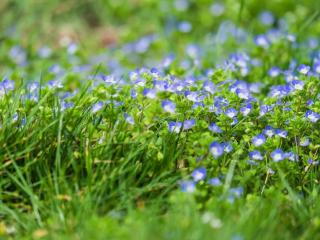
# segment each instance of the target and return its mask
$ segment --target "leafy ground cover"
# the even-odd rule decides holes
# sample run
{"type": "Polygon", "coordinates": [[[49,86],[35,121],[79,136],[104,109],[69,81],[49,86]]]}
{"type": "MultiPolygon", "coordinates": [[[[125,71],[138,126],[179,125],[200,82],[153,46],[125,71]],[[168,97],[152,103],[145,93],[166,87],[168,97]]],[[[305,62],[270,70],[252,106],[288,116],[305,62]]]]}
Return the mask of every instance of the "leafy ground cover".
{"type": "Polygon", "coordinates": [[[320,234],[319,174],[320,64],[319,37],[320,31],[318,1],[266,1],[264,5],[257,1],[191,1],[186,0],[164,1],[51,1],[47,5],[33,1],[4,1],[0,6],[2,16],[0,42],[0,236],[9,239],[247,239],[318,239],[320,234]]]}

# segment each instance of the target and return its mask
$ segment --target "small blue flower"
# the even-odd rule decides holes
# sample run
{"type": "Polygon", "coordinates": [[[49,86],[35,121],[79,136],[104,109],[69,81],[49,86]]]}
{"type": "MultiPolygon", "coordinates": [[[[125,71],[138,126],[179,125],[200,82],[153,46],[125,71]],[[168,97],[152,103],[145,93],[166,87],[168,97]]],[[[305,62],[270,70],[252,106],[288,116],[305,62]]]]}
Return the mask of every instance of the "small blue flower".
{"type": "Polygon", "coordinates": [[[134,125],[134,121],[133,117],[129,115],[126,113],[124,113],[124,117],[126,121],[127,122],[131,125],[134,125]]]}
{"type": "Polygon", "coordinates": [[[67,109],[69,109],[73,107],[74,107],[74,103],[72,102],[68,102],[62,101],[61,104],[61,108],[60,106],[61,111],[63,111],[67,109]]]}
{"type": "Polygon", "coordinates": [[[263,116],[269,112],[273,109],[273,107],[268,105],[261,105],[260,108],[259,116],[261,116],[259,117],[263,116]]]}
{"type": "Polygon", "coordinates": [[[276,129],[275,130],[275,135],[280,136],[282,138],[286,138],[288,134],[289,133],[285,130],[278,128],[276,129]]]}
{"type": "Polygon", "coordinates": [[[298,155],[292,152],[286,152],[285,154],[285,158],[290,160],[291,161],[295,162],[298,161],[298,155]]]}
{"type": "Polygon", "coordinates": [[[285,158],[285,154],[282,150],[278,148],[279,149],[277,149],[272,152],[271,153],[270,155],[274,162],[278,162],[284,160],[285,158]]]}
{"type": "Polygon", "coordinates": [[[235,117],[231,119],[234,121],[231,122],[231,126],[233,126],[237,124],[238,123],[238,119],[235,117]]]}
{"type": "Polygon", "coordinates": [[[301,64],[303,65],[299,65],[298,69],[297,67],[298,72],[305,75],[309,72],[310,68],[310,66],[305,65],[301,64]]]}
{"type": "Polygon", "coordinates": [[[197,182],[203,180],[206,176],[206,168],[202,167],[200,167],[196,169],[192,172],[191,176],[192,176],[194,181],[197,182]]]}
{"type": "Polygon", "coordinates": [[[291,84],[295,90],[303,90],[304,84],[304,82],[302,81],[297,80],[293,80],[291,83],[291,84]]]}
{"type": "Polygon", "coordinates": [[[99,111],[103,108],[104,104],[102,101],[100,101],[96,103],[92,106],[92,112],[95,113],[99,111]]]}
{"type": "Polygon", "coordinates": [[[270,26],[274,23],[275,19],[272,13],[268,11],[264,11],[260,14],[259,18],[262,24],[267,25],[265,26],[270,26]]]}
{"type": "Polygon", "coordinates": [[[183,123],[183,129],[186,130],[190,129],[194,126],[196,122],[195,119],[191,119],[189,120],[185,120],[183,123]]]}
{"type": "Polygon", "coordinates": [[[304,137],[300,139],[299,145],[304,147],[309,145],[310,143],[310,142],[309,138],[305,137],[304,137]]]}
{"type": "Polygon", "coordinates": [[[237,116],[238,112],[236,109],[232,108],[228,108],[225,112],[225,113],[229,118],[233,118],[237,116]]]}
{"type": "Polygon", "coordinates": [[[262,156],[260,151],[256,150],[249,152],[249,157],[254,160],[263,160],[263,156],[262,156]]]}
{"type": "Polygon", "coordinates": [[[310,121],[314,123],[318,121],[320,118],[320,114],[317,113],[310,110],[307,110],[305,116],[306,118],[310,120],[310,121]]]}
{"type": "Polygon", "coordinates": [[[271,137],[275,134],[274,130],[272,126],[266,126],[264,130],[263,131],[263,132],[267,137],[271,137]]]}
{"type": "Polygon", "coordinates": [[[208,183],[213,186],[220,186],[222,184],[220,179],[217,177],[216,178],[212,178],[208,180],[208,183]]]}
{"type": "Polygon", "coordinates": [[[10,91],[14,90],[14,81],[9,80],[5,78],[1,83],[0,81],[0,86],[4,88],[6,91],[10,91]]]}
{"type": "Polygon", "coordinates": [[[209,147],[210,154],[211,153],[214,157],[215,158],[216,158],[222,155],[224,151],[224,149],[222,145],[220,143],[216,142],[212,142],[209,147]]]}
{"type": "Polygon", "coordinates": [[[270,42],[268,38],[264,35],[260,34],[262,35],[257,35],[254,39],[254,41],[256,45],[264,48],[268,48],[270,44],[270,42]]]}
{"type": "Polygon", "coordinates": [[[196,102],[198,102],[198,93],[196,92],[190,91],[186,91],[185,94],[186,98],[191,101],[196,102]]]}
{"type": "Polygon", "coordinates": [[[240,112],[244,115],[242,116],[246,116],[251,112],[252,108],[252,104],[250,103],[247,104],[247,105],[240,107],[240,112]]]}
{"type": "Polygon", "coordinates": [[[237,198],[241,197],[244,191],[242,187],[238,187],[234,188],[230,188],[229,191],[230,195],[232,195],[232,196],[237,198]]]}
{"type": "Polygon", "coordinates": [[[233,150],[233,146],[232,146],[231,142],[227,142],[220,144],[223,146],[224,150],[224,152],[229,153],[233,150]]]}
{"type": "Polygon", "coordinates": [[[191,31],[192,29],[192,25],[191,23],[187,21],[182,21],[184,22],[180,22],[178,26],[179,31],[185,33],[187,33],[191,31]]]}
{"type": "Polygon", "coordinates": [[[265,136],[262,134],[260,134],[252,138],[252,142],[254,146],[260,146],[264,144],[266,140],[265,136]]]}
{"type": "Polygon", "coordinates": [[[314,103],[315,102],[311,99],[309,99],[306,103],[307,106],[312,106],[314,103]]]}
{"type": "Polygon", "coordinates": [[[195,191],[196,187],[196,185],[194,181],[188,180],[184,180],[186,181],[182,181],[180,184],[182,192],[191,193],[193,193],[195,191]]]}
{"type": "Polygon", "coordinates": [[[236,95],[241,99],[247,99],[245,100],[249,99],[250,95],[250,93],[248,89],[239,89],[239,87],[236,91],[236,95]]]}
{"type": "Polygon", "coordinates": [[[163,102],[162,100],[162,107],[166,112],[171,113],[175,113],[176,109],[176,107],[175,103],[171,102],[173,101],[168,100],[164,100],[163,102]]]}
{"type": "Polygon", "coordinates": [[[209,128],[209,130],[215,133],[222,133],[222,132],[221,128],[216,125],[215,123],[211,123],[208,128],[209,128]]]}
{"type": "Polygon", "coordinates": [[[310,159],[309,157],[308,162],[310,165],[319,165],[319,162],[318,161],[314,161],[311,157],[310,159]]]}
{"type": "Polygon", "coordinates": [[[156,94],[157,94],[155,89],[151,89],[145,88],[143,91],[143,95],[147,97],[148,98],[152,99],[156,98],[156,94]]]}
{"type": "Polygon", "coordinates": [[[219,2],[214,2],[210,7],[210,11],[213,16],[217,17],[222,15],[225,11],[225,7],[223,3],[219,2]]]}
{"type": "Polygon", "coordinates": [[[280,68],[276,67],[272,67],[268,72],[268,75],[273,78],[279,76],[281,72],[280,68]]]}
{"type": "Polygon", "coordinates": [[[182,123],[180,122],[172,122],[172,121],[168,123],[168,126],[169,132],[173,132],[178,133],[181,131],[182,127],[182,123]]]}
{"type": "Polygon", "coordinates": [[[210,81],[205,81],[203,84],[203,86],[204,90],[205,90],[210,93],[213,94],[215,93],[215,89],[216,89],[215,85],[210,81]]]}

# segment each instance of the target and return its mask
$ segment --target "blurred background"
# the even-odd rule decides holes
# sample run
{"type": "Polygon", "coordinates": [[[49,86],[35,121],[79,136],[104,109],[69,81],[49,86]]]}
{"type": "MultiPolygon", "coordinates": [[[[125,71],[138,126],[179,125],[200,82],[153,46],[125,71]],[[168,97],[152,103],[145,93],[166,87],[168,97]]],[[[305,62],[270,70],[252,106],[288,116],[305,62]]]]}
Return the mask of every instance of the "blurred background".
{"type": "MultiPolygon", "coordinates": [[[[94,54],[109,52],[118,61],[130,67],[138,67],[146,64],[153,65],[156,58],[161,59],[172,54],[182,58],[187,55],[194,59],[195,54],[201,55],[204,51],[209,65],[217,59],[222,59],[236,49],[240,50],[253,42],[253,37],[257,34],[265,34],[274,35],[274,30],[292,34],[298,41],[300,37],[316,41],[320,33],[320,0],[305,0],[301,1],[291,0],[236,0],[108,0],[0,0],[0,61],[14,67],[17,62],[19,66],[27,65],[25,59],[51,56],[61,59],[60,49],[67,49],[68,55],[76,53],[78,59],[86,59],[94,54]],[[308,29],[312,25],[312,30],[308,29]]],[[[4,68],[3,64],[0,69],[4,68]]]]}
{"type": "MultiPolygon", "coordinates": [[[[51,45],[67,43],[69,38],[74,41],[82,41],[99,46],[110,46],[121,43],[131,41],[145,35],[158,34],[168,40],[172,39],[182,41],[187,38],[202,39],[210,33],[217,31],[222,22],[227,20],[241,28],[258,34],[271,26],[285,25],[284,19],[292,29],[287,29],[296,33],[313,14],[318,21],[320,0],[305,0],[301,1],[291,0],[275,0],[271,1],[265,0],[260,1],[254,0],[218,0],[109,0],[0,0],[0,20],[1,38],[5,38],[8,35],[16,34],[25,45],[31,42],[47,43],[51,45]],[[262,21],[254,21],[258,19],[262,21]]],[[[320,34],[320,27],[315,30],[315,34],[320,34]]]]}

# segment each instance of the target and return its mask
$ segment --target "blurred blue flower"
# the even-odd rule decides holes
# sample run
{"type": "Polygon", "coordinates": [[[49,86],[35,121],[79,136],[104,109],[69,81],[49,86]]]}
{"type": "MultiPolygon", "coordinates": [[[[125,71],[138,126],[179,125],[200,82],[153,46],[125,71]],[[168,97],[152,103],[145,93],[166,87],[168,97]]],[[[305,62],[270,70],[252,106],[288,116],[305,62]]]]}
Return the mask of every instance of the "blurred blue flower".
{"type": "Polygon", "coordinates": [[[221,181],[217,176],[216,178],[212,178],[208,180],[208,183],[213,186],[218,186],[222,185],[221,181]]]}
{"type": "Polygon", "coordinates": [[[162,103],[162,107],[164,110],[165,111],[169,113],[175,113],[176,109],[176,107],[175,103],[171,102],[173,101],[167,100],[163,100],[162,103]]]}
{"type": "Polygon", "coordinates": [[[156,90],[154,89],[145,88],[143,91],[143,95],[147,97],[147,98],[154,99],[156,98],[157,94],[156,90]]]}
{"type": "Polygon", "coordinates": [[[202,167],[200,167],[196,169],[192,172],[191,176],[192,176],[194,181],[197,182],[203,180],[206,176],[206,168],[202,167]]]}
{"type": "Polygon", "coordinates": [[[183,129],[186,130],[190,129],[194,126],[195,126],[196,121],[194,120],[196,119],[191,119],[189,120],[185,120],[183,123],[183,129]]]}
{"type": "Polygon", "coordinates": [[[262,24],[267,25],[265,26],[269,26],[273,24],[275,20],[275,19],[272,13],[268,11],[264,11],[260,13],[259,18],[262,24]]]}
{"type": "Polygon", "coordinates": [[[270,155],[274,162],[278,162],[284,160],[285,158],[285,154],[282,150],[278,148],[279,149],[277,149],[273,151],[272,151],[270,155]]]}
{"type": "Polygon", "coordinates": [[[195,191],[196,187],[196,185],[194,181],[188,180],[184,180],[186,181],[181,181],[180,185],[181,187],[182,192],[191,193],[193,193],[195,191]]]}
{"type": "Polygon", "coordinates": [[[254,146],[260,146],[264,144],[266,140],[265,136],[263,134],[259,134],[252,138],[252,142],[254,146]]]}
{"type": "Polygon", "coordinates": [[[168,123],[169,132],[173,132],[178,133],[182,130],[182,122],[172,122],[172,121],[168,123]]]}
{"type": "Polygon", "coordinates": [[[215,133],[222,133],[222,132],[221,128],[216,125],[215,123],[211,123],[208,128],[209,128],[209,130],[215,133]]]}
{"type": "Polygon", "coordinates": [[[220,143],[216,142],[212,142],[209,147],[209,150],[211,154],[212,154],[214,158],[216,158],[222,155],[224,151],[224,149],[222,145],[220,143]]]}
{"type": "Polygon", "coordinates": [[[267,125],[263,131],[264,134],[268,137],[272,137],[275,133],[275,131],[273,127],[268,125],[268,127],[267,125]]]}
{"type": "Polygon", "coordinates": [[[305,75],[310,71],[311,67],[303,64],[301,65],[299,65],[297,69],[298,72],[304,75],[305,75]]]}
{"type": "Polygon", "coordinates": [[[262,156],[260,151],[256,150],[249,152],[249,157],[254,160],[263,160],[263,156],[262,156]]]}
{"type": "Polygon", "coordinates": [[[230,117],[228,118],[233,118],[237,116],[238,112],[236,109],[232,108],[228,108],[225,112],[226,116],[230,117]]]}
{"type": "Polygon", "coordinates": [[[92,106],[92,112],[95,113],[99,111],[104,107],[104,103],[101,101],[100,101],[96,103],[92,106]]]}
{"type": "Polygon", "coordinates": [[[310,120],[310,121],[314,123],[318,121],[320,118],[320,114],[317,113],[310,110],[307,110],[305,116],[306,118],[310,120]]]}

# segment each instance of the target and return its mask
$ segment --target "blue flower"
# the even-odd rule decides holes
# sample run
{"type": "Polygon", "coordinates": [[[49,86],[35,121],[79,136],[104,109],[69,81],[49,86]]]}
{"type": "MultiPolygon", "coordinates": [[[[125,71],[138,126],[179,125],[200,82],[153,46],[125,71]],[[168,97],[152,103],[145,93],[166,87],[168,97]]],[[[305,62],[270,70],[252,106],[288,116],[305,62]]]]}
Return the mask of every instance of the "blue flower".
{"type": "Polygon", "coordinates": [[[186,91],[185,94],[186,98],[191,101],[196,102],[198,102],[198,93],[196,92],[190,91],[186,91]]]}
{"type": "Polygon", "coordinates": [[[305,75],[309,72],[310,68],[310,66],[305,65],[301,64],[303,65],[299,65],[298,69],[297,67],[298,72],[305,75]]]}
{"type": "Polygon", "coordinates": [[[210,7],[210,11],[213,16],[217,17],[222,15],[225,11],[225,7],[223,3],[219,2],[217,2],[213,3],[210,7]]]}
{"type": "Polygon", "coordinates": [[[318,121],[320,119],[320,115],[317,113],[310,110],[307,110],[305,116],[306,118],[310,120],[310,121],[314,123],[318,121]]]}
{"type": "Polygon", "coordinates": [[[304,84],[304,82],[302,81],[297,80],[293,80],[291,83],[294,89],[297,90],[303,90],[304,84]]]}
{"type": "Polygon", "coordinates": [[[5,93],[7,91],[11,91],[14,90],[14,82],[5,78],[1,83],[0,81],[0,88],[4,89],[5,93]]]}
{"type": "Polygon", "coordinates": [[[134,121],[133,117],[129,115],[126,113],[124,113],[124,117],[126,121],[127,122],[132,125],[134,125],[134,121]]]}
{"type": "Polygon", "coordinates": [[[221,128],[216,125],[215,123],[211,123],[208,128],[209,128],[209,130],[215,133],[222,133],[222,132],[221,128]]]}
{"type": "Polygon", "coordinates": [[[309,99],[306,103],[307,106],[312,106],[314,103],[315,102],[311,99],[309,99]]]}
{"type": "Polygon", "coordinates": [[[254,41],[256,45],[264,48],[268,48],[270,44],[270,42],[266,36],[261,34],[262,35],[257,35],[254,39],[254,41]]]}
{"type": "Polygon", "coordinates": [[[208,180],[208,183],[213,186],[220,186],[222,184],[220,179],[217,177],[216,178],[212,178],[208,180]]]}
{"type": "Polygon", "coordinates": [[[262,156],[260,151],[256,150],[249,152],[249,157],[254,160],[263,160],[263,156],[262,156]]]}
{"type": "Polygon", "coordinates": [[[60,106],[61,111],[63,111],[67,109],[71,108],[75,105],[74,104],[73,102],[68,102],[62,101],[61,104],[61,108],[60,106]]]}
{"type": "Polygon", "coordinates": [[[194,126],[196,121],[194,120],[196,119],[192,119],[188,120],[185,120],[183,123],[183,129],[186,130],[190,129],[194,126]]]}
{"type": "Polygon", "coordinates": [[[178,133],[181,131],[182,127],[182,123],[180,122],[172,122],[172,121],[168,123],[169,132],[173,132],[178,133]]]}
{"type": "Polygon", "coordinates": [[[156,98],[156,91],[155,89],[151,89],[145,88],[143,91],[143,95],[147,97],[148,98],[152,99],[156,98]]]}
{"type": "Polygon", "coordinates": [[[262,24],[263,23],[265,25],[270,26],[274,23],[275,19],[272,13],[268,11],[263,11],[259,16],[259,18],[262,24]]]}
{"type": "Polygon", "coordinates": [[[212,142],[209,147],[210,154],[211,153],[214,157],[215,158],[216,158],[222,155],[224,151],[224,149],[222,145],[220,143],[216,142],[212,142]]]}
{"type": "Polygon", "coordinates": [[[224,152],[229,153],[233,150],[233,146],[232,146],[231,142],[227,142],[220,144],[223,146],[224,150],[224,152]]]}
{"type": "Polygon", "coordinates": [[[168,100],[164,100],[163,102],[162,100],[162,108],[167,112],[171,113],[175,113],[176,107],[175,103],[171,102],[173,101],[168,100]]]}
{"type": "Polygon", "coordinates": [[[264,130],[263,131],[264,134],[269,137],[272,137],[274,134],[275,133],[273,127],[271,126],[266,126],[264,130]]]}
{"type": "Polygon", "coordinates": [[[309,138],[305,137],[304,137],[300,139],[299,145],[304,147],[309,145],[310,143],[310,142],[309,138]]]}
{"type": "Polygon", "coordinates": [[[102,101],[100,101],[96,103],[92,106],[92,112],[95,113],[99,111],[103,108],[104,104],[102,101]]]}
{"type": "Polygon", "coordinates": [[[187,33],[191,31],[192,29],[192,25],[191,23],[187,21],[182,21],[184,22],[180,22],[178,26],[179,31],[185,33],[187,33]]]}
{"type": "Polygon", "coordinates": [[[231,126],[233,126],[238,123],[238,119],[235,117],[231,119],[234,121],[231,122],[231,126]]]}
{"type": "Polygon", "coordinates": [[[271,153],[270,155],[274,162],[278,162],[284,160],[285,158],[285,154],[282,150],[278,148],[279,149],[277,149],[272,152],[271,153]]]}
{"type": "Polygon", "coordinates": [[[319,162],[317,161],[315,161],[311,158],[309,158],[308,161],[309,164],[312,165],[310,164],[315,165],[319,165],[319,162]]]}
{"type": "Polygon", "coordinates": [[[259,116],[261,116],[259,117],[263,116],[269,112],[273,109],[273,107],[268,105],[261,105],[260,108],[259,116]]]}
{"type": "Polygon", "coordinates": [[[279,76],[281,72],[280,68],[276,67],[272,67],[268,72],[268,75],[273,78],[279,76]]]}
{"type": "Polygon", "coordinates": [[[236,95],[241,99],[247,99],[245,100],[249,99],[250,95],[250,93],[248,89],[239,89],[239,87],[236,91],[236,95]]]}
{"type": "Polygon", "coordinates": [[[252,138],[252,141],[253,145],[258,146],[260,146],[264,144],[266,140],[265,136],[262,134],[260,134],[252,138]]]}
{"type": "Polygon", "coordinates": [[[289,133],[285,130],[278,128],[276,130],[275,128],[275,133],[278,137],[279,136],[283,138],[286,138],[288,134],[289,133]]]}
{"type": "Polygon", "coordinates": [[[298,155],[292,152],[289,152],[285,153],[285,158],[290,160],[291,161],[296,162],[294,161],[298,161],[298,155]]]}
{"type": "Polygon", "coordinates": [[[188,180],[184,180],[186,181],[182,181],[180,184],[182,192],[191,193],[193,193],[195,191],[196,187],[196,185],[194,181],[188,180]]]}
{"type": "Polygon", "coordinates": [[[216,88],[214,84],[210,81],[205,81],[203,84],[203,86],[204,90],[205,90],[210,93],[213,94],[215,92],[215,88],[216,88]]]}
{"type": "Polygon", "coordinates": [[[237,116],[238,112],[236,109],[232,108],[228,108],[225,112],[225,113],[229,118],[233,118],[237,116]]]}
{"type": "Polygon", "coordinates": [[[192,176],[194,181],[197,182],[203,180],[206,176],[206,169],[204,167],[200,167],[196,169],[192,172],[191,176],[192,176]]]}
{"type": "Polygon", "coordinates": [[[252,108],[252,105],[253,104],[249,103],[244,106],[240,107],[240,112],[244,115],[242,116],[246,116],[251,112],[252,108]]]}

